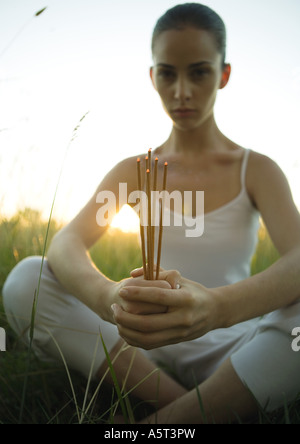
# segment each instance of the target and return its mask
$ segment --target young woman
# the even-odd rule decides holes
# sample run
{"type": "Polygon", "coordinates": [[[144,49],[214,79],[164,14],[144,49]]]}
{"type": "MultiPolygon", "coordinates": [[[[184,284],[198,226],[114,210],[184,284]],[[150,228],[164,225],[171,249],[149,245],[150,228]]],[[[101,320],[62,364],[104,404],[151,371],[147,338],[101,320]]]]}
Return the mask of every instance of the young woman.
{"type": "MultiPolygon", "coordinates": [[[[43,270],[36,320],[34,348],[42,359],[59,359],[58,344],[69,365],[85,374],[100,378],[106,371],[105,357],[99,338],[100,330],[112,358],[120,383],[126,378],[127,389],[135,388],[135,394],[146,402],[156,397],[158,423],[196,423],[202,421],[198,397],[200,392],[207,421],[223,422],[251,418],[257,411],[257,403],[270,411],[295,399],[300,389],[300,355],[291,349],[291,331],[300,324],[300,217],[292,199],[287,181],[279,167],[267,157],[239,146],[223,135],[218,128],[214,116],[214,106],[217,94],[229,81],[231,66],[225,62],[226,34],[224,24],[218,15],[209,8],[198,4],[184,4],[171,9],[157,21],[152,40],[153,66],[150,72],[152,83],[173,123],[171,135],[153,154],[169,164],[167,191],[205,191],[205,227],[202,237],[190,238],[185,236],[185,226],[165,226],[162,265],[159,281],[144,281],[141,270],[135,270],[130,278],[120,282],[112,282],[95,267],[88,254],[89,249],[103,234],[105,229],[96,223],[96,214],[101,206],[95,199],[100,191],[112,191],[118,199],[119,183],[127,183],[128,195],[136,189],[136,157],[124,160],[108,173],[87,205],[53,240],[43,270]],[[250,263],[256,244],[259,213],[263,219],[281,258],[266,271],[250,277],[250,263]],[[159,360],[177,373],[180,384],[165,373],[155,369],[159,360]]],[[[4,287],[4,300],[7,316],[16,332],[27,335],[35,286],[41,266],[41,258],[27,258],[12,271],[4,287]]],[[[198,216],[195,201],[184,219],[198,216]]]]}

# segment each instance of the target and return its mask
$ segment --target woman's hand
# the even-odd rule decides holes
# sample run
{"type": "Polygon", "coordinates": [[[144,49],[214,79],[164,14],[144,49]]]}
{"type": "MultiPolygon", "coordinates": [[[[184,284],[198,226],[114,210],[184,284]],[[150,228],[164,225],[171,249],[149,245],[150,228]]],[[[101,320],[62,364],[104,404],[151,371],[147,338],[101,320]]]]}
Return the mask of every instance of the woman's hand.
{"type": "Polygon", "coordinates": [[[165,279],[149,281],[144,280],[143,273],[132,273],[132,277],[118,282],[113,282],[109,291],[107,303],[109,315],[109,319],[105,319],[115,324],[111,307],[115,304],[121,308],[125,312],[137,315],[145,315],[163,313],[167,311],[168,307],[161,304],[156,304],[149,301],[127,300],[126,298],[122,298],[122,292],[124,288],[135,287],[142,288],[146,287],[150,289],[152,288],[171,289],[171,286],[165,279]]]}
{"type": "MultiPolygon", "coordinates": [[[[120,334],[127,343],[133,346],[147,349],[151,349],[194,339],[220,326],[219,305],[216,291],[206,288],[195,282],[182,278],[179,272],[162,270],[159,277],[170,285],[165,288],[160,284],[156,286],[155,282],[161,283],[163,281],[143,281],[142,285],[136,280],[137,285],[130,285],[135,280],[129,281],[121,289],[119,294],[125,304],[113,304],[114,318],[120,334]],[[147,308],[157,307],[157,312],[137,313],[124,309],[129,304],[146,304],[147,308]]],[[[139,279],[140,271],[138,270],[132,273],[135,279],[139,279]]]]}

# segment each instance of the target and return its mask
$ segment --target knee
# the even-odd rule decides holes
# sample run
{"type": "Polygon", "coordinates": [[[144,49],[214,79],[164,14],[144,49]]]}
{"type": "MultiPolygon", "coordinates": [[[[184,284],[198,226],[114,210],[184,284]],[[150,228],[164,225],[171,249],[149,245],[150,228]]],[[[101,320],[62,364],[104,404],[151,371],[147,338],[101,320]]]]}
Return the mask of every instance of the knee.
{"type": "Polygon", "coordinates": [[[42,262],[42,258],[38,256],[33,256],[25,259],[18,263],[14,269],[9,274],[6,280],[2,291],[3,301],[5,311],[12,312],[19,311],[21,312],[28,311],[24,308],[32,305],[34,298],[35,291],[37,287],[42,262]]]}

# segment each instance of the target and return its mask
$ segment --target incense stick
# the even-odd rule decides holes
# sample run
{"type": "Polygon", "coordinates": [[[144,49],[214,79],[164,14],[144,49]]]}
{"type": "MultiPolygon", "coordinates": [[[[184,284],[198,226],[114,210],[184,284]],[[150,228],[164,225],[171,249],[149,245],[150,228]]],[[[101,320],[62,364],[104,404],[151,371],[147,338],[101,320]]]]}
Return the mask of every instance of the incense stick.
{"type": "Polygon", "coordinates": [[[158,159],[157,157],[155,158],[154,167],[153,187],[153,191],[152,208],[152,220],[153,222],[152,227],[152,231],[151,235],[152,239],[152,256],[154,259],[155,253],[155,234],[156,214],[156,199],[157,183],[157,175],[158,163],[158,159]]]}
{"type": "Polygon", "coordinates": [[[148,205],[148,214],[147,235],[147,245],[148,267],[148,278],[153,281],[153,263],[152,250],[153,252],[152,246],[153,242],[152,241],[152,204],[151,200],[152,195],[151,190],[151,180],[150,169],[147,169],[146,174],[147,199],[148,205]]]}
{"type": "MultiPolygon", "coordinates": [[[[144,227],[142,217],[142,212],[141,210],[140,217],[140,233],[141,241],[142,257],[143,267],[144,279],[148,278],[147,277],[146,255],[145,248],[145,238],[144,227]]],[[[139,158],[137,160],[137,168],[138,186],[138,190],[142,191],[141,172],[141,162],[139,158]]],[[[140,207],[142,202],[142,200],[140,196],[140,207]]]]}
{"type": "MultiPolygon", "coordinates": [[[[145,231],[144,222],[142,218],[143,208],[142,198],[140,198],[140,231],[143,267],[144,279],[150,280],[154,280],[155,231],[156,213],[156,200],[153,196],[157,190],[158,160],[156,156],[154,163],[153,179],[152,175],[151,148],[148,152],[148,156],[145,157],[145,185],[147,200],[147,246],[145,240],[145,231]]],[[[159,272],[161,256],[163,228],[163,218],[164,192],[161,202],[160,200],[159,231],[156,270],[155,280],[159,278],[159,272]]],[[[138,157],[137,162],[138,190],[142,192],[142,185],[141,162],[138,157]]],[[[166,191],[167,171],[168,164],[166,161],[164,165],[163,182],[163,187],[162,192],[166,191]]]]}
{"type": "MultiPolygon", "coordinates": [[[[163,216],[164,210],[163,212],[164,200],[164,193],[163,195],[163,201],[160,202],[160,216],[159,229],[158,250],[157,254],[156,273],[156,280],[160,279],[159,278],[159,274],[161,257],[162,242],[163,228],[163,216]]],[[[164,167],[163,186],[163,190],[161,191],[165,192],[166,190],[167,170],[168,164],[169,163],[165,162],[164,167]]]]}

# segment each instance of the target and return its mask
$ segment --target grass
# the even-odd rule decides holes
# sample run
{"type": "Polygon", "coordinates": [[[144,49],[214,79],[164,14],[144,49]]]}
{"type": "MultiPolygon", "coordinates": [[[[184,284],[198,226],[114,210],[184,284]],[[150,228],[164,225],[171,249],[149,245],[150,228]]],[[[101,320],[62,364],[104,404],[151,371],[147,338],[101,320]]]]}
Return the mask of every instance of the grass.
{"type": "MultiPolygon", "coordinates": [[[[75,372],[70,371],[70,379],[64,368],[40,362],[36,357],[32,355],[29,372],[27,367],[28,359],[28,351],[10,328],[6,320],[2,304],[1,292],[7,275],[19,261],[28,256],[35,255],[42,255],[49,221],[43,221],[38,212],[28,209],[18,213],[10,219],[1,219],[0,226],[0,324],[7,332],[7,353],[0,353],[0,423],[12,424],[20,422],[20,411],[22,404],[22,397],[25,379],[27,379],[26,396],[21,422],[38,424],[53,423],[78,423],[78,406],[82,406],[90,401],[97,389],[97,396],[89,413],[81,422],[96,423],[106,423],[109,419],[111,405],[115,403],[117,399],[113,399],[110,392],[103,384],[99,389],[95,383],[91,382],[87,393],[87,380],[75,372]]],[[[126,235],[114,229],[108,232],[91,250],[91,256],[95,262],[110,279],[119,280],[129,276],[131,269],[141,265],[141,258],[137,235],[133,234],[126,235]]],[[[48,234],[48,245],[56,232],[62,227],[52,220],[48,234]]]]}
{"type": "MultiPolygon", "coordinates": [[[[126,420],[132,416],[135,405],[135,400],[126,396],[114,380],[115,389],[113,394],[105,385],[89,381],[73,371],[67,372],[63,367],[40,362],[33,354],[28,368],[28,350],[23,346],[7,324],[0,297],[0,326],[7,330],[7,353],[0,353],[0,424],[13,424],[21,422],[28,424],[76,424],[80,423],[97,424],[113,423],[112,413],[119,405],[126,420]],[[26,379],[26,390],[24,393],[24,383],[26,379]],[[20,410],[22,405],[22,414],[20,419],[20,410]]],[[[42,220],[38,212],[26,209],[8,220],[3,218],[0,222],[0,295],[5,280],[11,269],[22,259],[31,255],[42,255],[49,222],[42,220]]],[[[91,256],[98,267],[111,279],[118,280],[127,277],[131,269],[141,265],[141,258],[137,235],[133,234],[124,234],[116,230],[110,230],[91,250],[91,256]]],[[[258,273],[279,258],[265,230],[261,228],[258,247],[252,263],[252,273],[258,273]]],[[[300,424],[300,403],[296,402],[292,405],[286,406],[270,416],[261,411],[257,422],[270,424],[291,423],[300,424]]],[[[48,232],[48,246],[54,234],[61,228],[53,219],[48,232]]],[[[110,362],[111,372],[114,368],[110,362]]]]}

